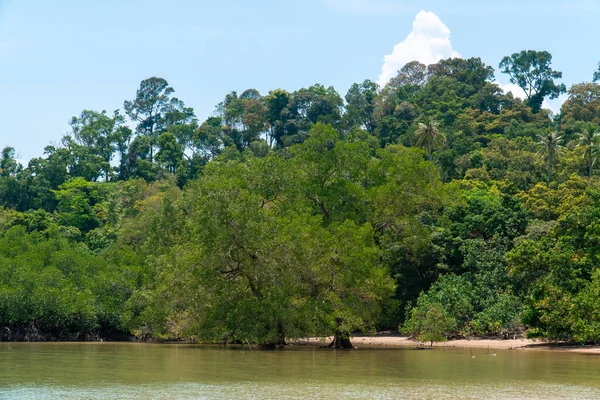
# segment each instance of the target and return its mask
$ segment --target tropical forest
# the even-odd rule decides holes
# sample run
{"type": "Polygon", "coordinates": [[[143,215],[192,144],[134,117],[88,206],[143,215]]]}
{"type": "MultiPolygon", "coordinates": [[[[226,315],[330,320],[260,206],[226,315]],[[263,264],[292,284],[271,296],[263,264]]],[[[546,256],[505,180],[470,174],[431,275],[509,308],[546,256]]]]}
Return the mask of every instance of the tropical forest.
{"type": "Polygon", "coordinates": [[[370,80],[354,83],[345,94],[319,83],[291,91],[275,88],[266,93],[244,88],[226,94],[208,119],[200,119],[165,78],[153,77],[143,80],[118,111],[85,109],[70,119],[70,129],[58,143],[40,144],[40,157],[20,162],[17,149],[4,147],[0,156],[0,341],[96,341],[100,340],[189,341],[204,343],[245,343],[270,348],[308,337],[331,337],[331,347],[350,348],[353,335],[393,332],[430,342],[456,338],[523,338],[584,343],[600,341],[600,167],[600,71],[590,71],[589,80],[566,88],[547,51],[523,50],[487,66],[478,58],[448,58],[427,66],[416,61],[408,63],[383,87],[370,80]],[[495,79],[502,74],[526,94],[505,93],[495,79]],[[550,112],[544,101],[567,95],[559,113],[550,112]]]}

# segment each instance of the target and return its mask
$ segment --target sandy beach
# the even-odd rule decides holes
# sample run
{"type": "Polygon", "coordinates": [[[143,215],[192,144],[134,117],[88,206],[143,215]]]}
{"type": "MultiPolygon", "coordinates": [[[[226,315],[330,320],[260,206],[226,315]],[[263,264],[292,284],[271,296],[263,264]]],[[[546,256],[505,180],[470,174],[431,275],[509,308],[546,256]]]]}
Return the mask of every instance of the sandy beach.
{"type": "MultiPolygon", "coordinates": [[[[433,347],[447,347],[481,349],[516,350],[558,351],[573,352],[585,354],[600,354],[600,346],[581,345],[565,343],[554,343],[528,339],[520,338],[516,339],[466,339],[452,340],[445,342],[435,342],[433,347]]],[[[357,348],[407,348],[428,347],[430,343],[423,343],[405,336],[395,335],[383,335],[381,336],[358,336],[351,339],[353,345],[357,348]]],[[[290,343],[296,345],[325,346],[331,342],[332,338],[326,337],[324,338],[310,338],[300,339],[290,343]]]]}

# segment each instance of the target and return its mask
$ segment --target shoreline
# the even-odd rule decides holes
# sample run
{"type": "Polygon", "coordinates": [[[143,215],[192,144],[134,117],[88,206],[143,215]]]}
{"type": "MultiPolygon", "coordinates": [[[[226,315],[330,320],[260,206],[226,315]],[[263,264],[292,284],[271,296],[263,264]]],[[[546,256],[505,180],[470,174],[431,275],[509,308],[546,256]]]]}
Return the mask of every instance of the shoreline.
{"type": "MultiPolygon", "coordinates": [[[[582,346],[574,343],[556,342],[546,342],[538,340],[521,338],[515,339],[474,339],[457,339],[444,342],[434,342],[433,348],[457,348],[480,349],[531,351],[531,350],[540,351],[571,352],[575,353],[600,355],[600,345],[588,345],[582,346]]],[[[414,348],[429,347],[429,343],[424,343],[406,336],[396,335],[388,335],[384,336],[355,336],[350,339],[355,348],[360,349],[375,349],[414,348]]],[[[307,338],[290,341],[289,344],[299,346],[326,346],[332,341],[331,337],[320,338],[316,337],[307,338]]]]}
{"type": "MultiPolygon", "coordinates": [[[[589,344],[583,345],[571,342],[551,342],[523,338],[511,339],[489,339],[472,337],[467,339],[455,339],[444,342],[434,342],[433,348],[445,348],[490,350],[541,351],[574,353],[592,355],[600,355],[600,344],[589,344]]],[[[410,337],[396,334],[384,334],[375,336],[360,335],[351,337],[351,342],[355,349],[371,349],[375,350],[390,349],[429,349],[429,343],[424,343],[410,337]]],[[[147,340],[143,341],[135,340],[95,340],[93,341],[0,341],[0,344],[79,344],[105,345],[116,344],[167,345],[220,346],[224,344],[201,342],[190,340],[175,340],[157,341],[147,340]]],[[[332,341],[334,337],[310,337],[298,339],[288,339],[286,347],[290,348],[297,347],[311,347],[326,348],[332,341]]],[[[228,344],[224,347],[242,348],[247,345],[239,343],[240,344],[228,344]]]]}

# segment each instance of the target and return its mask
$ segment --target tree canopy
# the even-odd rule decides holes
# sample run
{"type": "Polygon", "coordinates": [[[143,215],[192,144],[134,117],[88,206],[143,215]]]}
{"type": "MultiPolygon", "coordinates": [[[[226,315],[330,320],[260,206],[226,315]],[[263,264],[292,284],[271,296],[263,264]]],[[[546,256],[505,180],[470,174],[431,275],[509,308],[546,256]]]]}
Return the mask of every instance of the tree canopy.
{"type": "Polygon", "coordinates": [[[144,80],[123,109],[110,112],[86,109],[71,119],[71,131],[25,165],[17,160],[18,150],[6,146],[0,154],[0,314],[1,340],[93,340],[101,338],[175,339],[281,346],[292,339],[310,336],[333,336],[332,347],[349,347],[352,334],[395,329],[430,343],[462,336],[534,337],[600,342],[599,322],[600,180],[596,166],[600,143],[600,86],[592,81],[572,85],[558,116],[543,109],[543,101],[566,91],[547,51],[523,51],[503,58],[499,68],[527,93],[524,101],[504,93],[494,81],[494,69],[477,58],[443,60],[428,66],[415,61],[407,64],[383,88],[368,79],[352,84],[345,95],[321,83],[291,91],[276,88],[263,94],[254,88],[227,93],[209,118],[201,122],[165,79],[154,77],[144,80]]]}

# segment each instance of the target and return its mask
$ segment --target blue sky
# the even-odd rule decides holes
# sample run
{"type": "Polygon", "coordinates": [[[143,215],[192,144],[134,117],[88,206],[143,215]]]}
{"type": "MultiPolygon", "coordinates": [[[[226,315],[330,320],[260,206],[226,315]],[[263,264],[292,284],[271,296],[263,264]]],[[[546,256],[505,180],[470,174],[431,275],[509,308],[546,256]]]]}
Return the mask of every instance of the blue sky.
{"type": "MultiPolygon", "coordinates": [[[[410,41],[400,46],[395,58],[427,57],[427,41],[446,27],[442,52],[450,51],[465,57],[478,56],[495,68],[503,56],[525,49],[548,50],[553,54],[555,68],[563,71],[566,85],[589,79],[599,62],[600,8],[598,1],[584,0],[457,1],[347,0],[260,1],[124,0],[84,1],[0,0],[0,147],[13,146],[22,160],[40,156],[47,144],[58,141],[69,129],[68,120],[85,108],[112,111],[122,106],[124,100],[132,98],[141,80],[151,76],[162,76],[175,88],[177,96],[194,108],[200,120],[206,118],[227,92],[255,87],[264,93],[279,87],[291,90],[317,83],[335,86],[343,96],[351,83],[367,79],[378,80],[385,57],[417,27],[422,41],[410,41]],[[423,10],[436,14],[419,14],[427,17],[414,24],[415,17],[423,10]]],[[[507,83],[507,78],[496,72],[499,83],[507,83]]]]}

